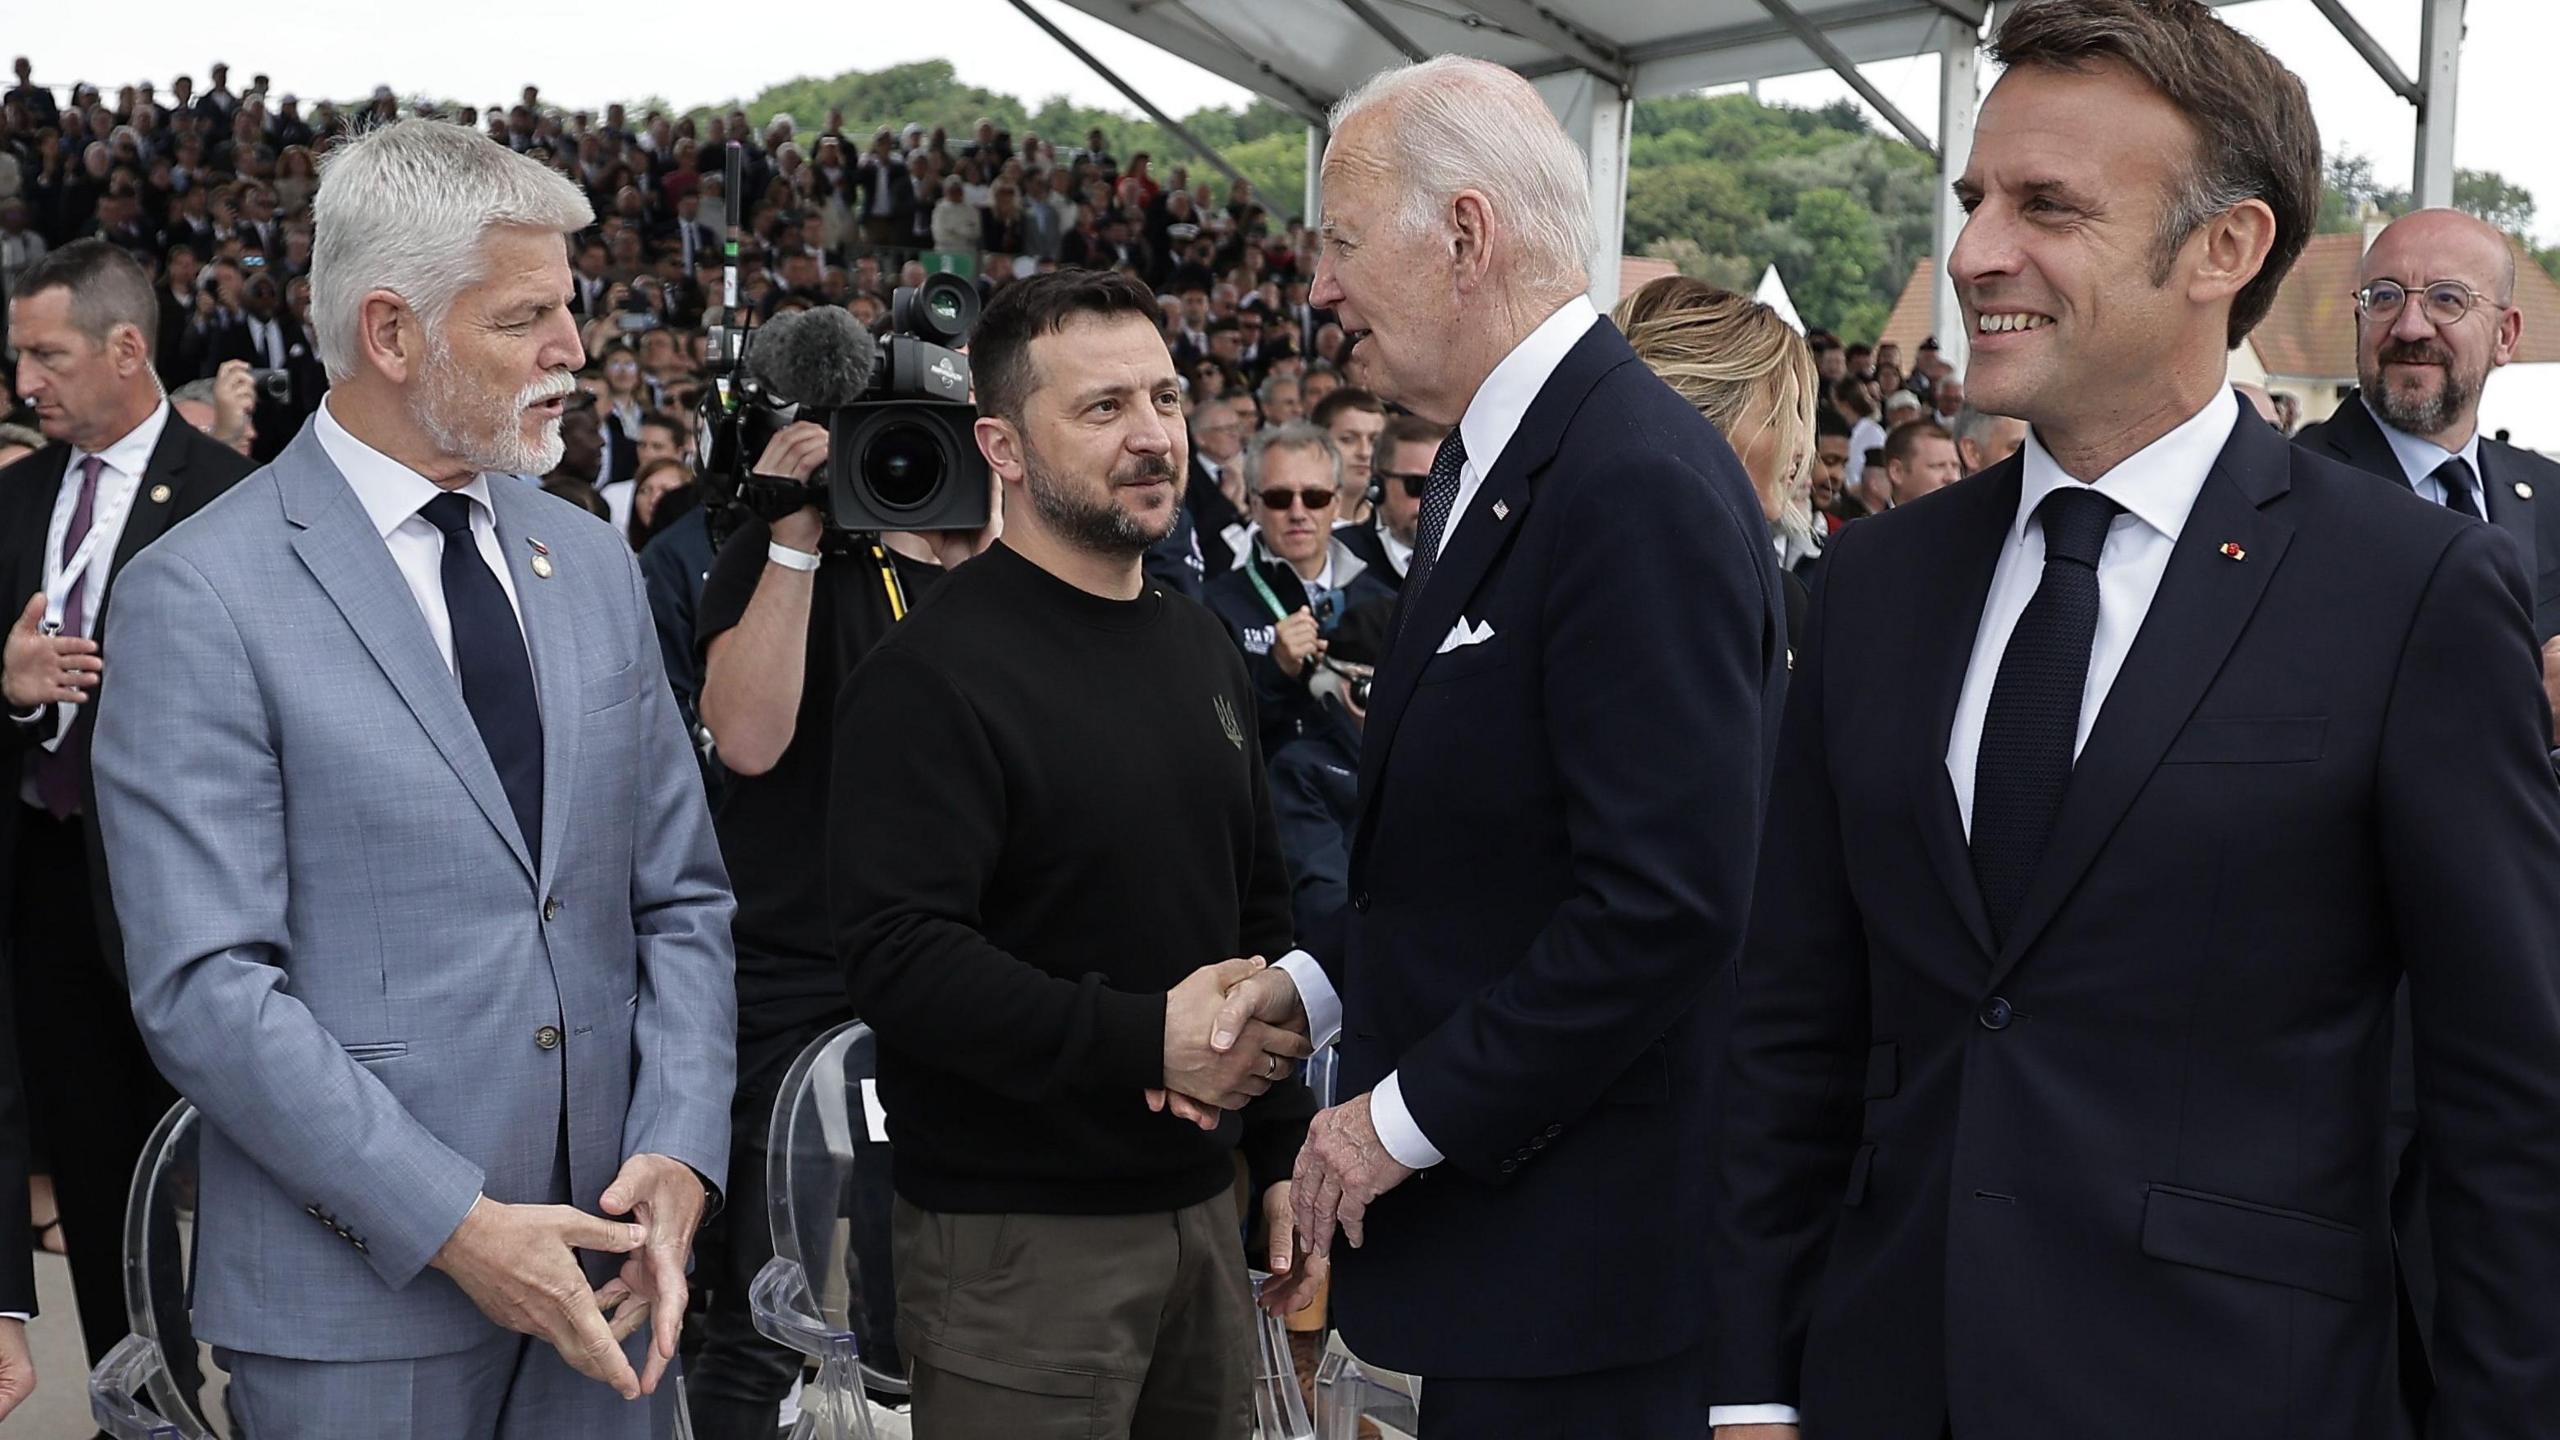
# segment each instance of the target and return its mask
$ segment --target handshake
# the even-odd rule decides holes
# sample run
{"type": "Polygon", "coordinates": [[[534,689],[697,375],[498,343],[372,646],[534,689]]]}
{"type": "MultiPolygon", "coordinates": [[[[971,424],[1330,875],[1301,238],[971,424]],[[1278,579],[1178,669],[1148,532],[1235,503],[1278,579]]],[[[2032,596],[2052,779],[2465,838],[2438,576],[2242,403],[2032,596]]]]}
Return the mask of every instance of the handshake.
{"type": "Polygon", "coordinates": [[[1164,1088],[1146,1092],[1151,1109],[1169,1109],[1205,1129],[1214,1129],[1225,1111],[1238,1109],[1288,1076],[1294,1063],[1313,1053],[1303,1006],[1291,977],[1257,956],[1205,966],[1182,981],[1167,997],[1164,1048],[1164,1088]]]}

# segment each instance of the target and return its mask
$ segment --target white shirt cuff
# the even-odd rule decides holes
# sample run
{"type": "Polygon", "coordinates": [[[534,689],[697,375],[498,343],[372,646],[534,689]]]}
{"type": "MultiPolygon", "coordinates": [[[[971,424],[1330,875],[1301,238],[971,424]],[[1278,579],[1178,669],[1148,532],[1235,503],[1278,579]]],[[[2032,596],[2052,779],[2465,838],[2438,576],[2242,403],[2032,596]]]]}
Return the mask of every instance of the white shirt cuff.
{"type": "Polygon", "coordinates": [[[1763,1424],[1780,1424],[1793,1425],[1801,1423],[1799,1413],[1795,1407],[1779,1404],[1759,1404],[1761,1405],[1710,1406],[1708,1421],[1711,1430],[1718,1427],[1763,1424]]]}
{"type": "Polygon", "coordinates": [[[1416,1171],[1425,1170],[1442,1162],[1445,1157],[1427,1138],[1414,1120],[1401,1094],[1400,1075],[1391,1072],[1372,1093],[1371,1120],[1383,1147],[1399,1164],[1416,1171]]]}
{"type": "Polygon", "coordinates": [[[0,1311],[0,1320],[13,1320],[22,1323],[30,1323],[32,1318],[30,1314],[22,1312],[10,1312],[0,1311]]]}
{"type": "Polygon", "coordinates": [[[1310,1043],[1317,1049],[1333,1044],[1338,1038],[1341,1027],[1342,1007],[1339,997],[1319,963],[1305,950],[1294,950],[1275,962],[1275,967],[1287,974],[1296,986],[1308,1022],[1310,1043]]]}

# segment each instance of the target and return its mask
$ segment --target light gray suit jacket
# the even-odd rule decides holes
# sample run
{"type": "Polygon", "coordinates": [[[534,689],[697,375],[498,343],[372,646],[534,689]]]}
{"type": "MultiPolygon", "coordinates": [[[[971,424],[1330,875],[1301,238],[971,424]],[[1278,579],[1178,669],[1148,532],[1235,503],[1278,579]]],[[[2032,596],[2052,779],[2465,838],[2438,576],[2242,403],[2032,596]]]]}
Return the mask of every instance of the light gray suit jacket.
{"type": "Polygon", "coordinates": [[[733,902],[627,542],[588,514],[510,479],[492,484],[496,522],[527,632],[545,739],[539,873],[452,672],[369,515],[307,426],[279,457],[138,556],[120,576],[105,650],[117,657],[94,739],[98,805],[139,1027],[162,1072],[203,1112],[195,1328],[203,1340],[237,1350],[315,1360],[382,1360],[448,1353],[489,1337],[490,1325],[454,1283],[426,1266],[480,1193],[500,1202],[550,1202],[564,1132],[571,1197],[590,1211],[628,1156],[664,1153],[724,1185],[734,1068],[733,902]],[[548,545],[552,577],[532,572],[534,540],[548,545]]]}

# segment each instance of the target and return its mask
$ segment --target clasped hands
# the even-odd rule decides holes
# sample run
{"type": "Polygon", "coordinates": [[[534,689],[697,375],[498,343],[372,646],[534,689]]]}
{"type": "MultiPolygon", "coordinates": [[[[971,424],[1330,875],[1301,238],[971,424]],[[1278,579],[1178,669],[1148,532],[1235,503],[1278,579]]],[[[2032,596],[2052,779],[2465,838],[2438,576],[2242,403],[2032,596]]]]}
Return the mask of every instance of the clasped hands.
{"type": "MultiPolygon", "coordinates": [[[[1205,1129],[1215,1129],[1224,1110],[1236,1108],[1287,1075],[1289,1062],[1311,1053],[1304,1006],[1290,974],[1254,957],[1207,967],[1189,977],[1168,996],[1165,1070],[1168,1089],[1147,1092],[1149,1107],[1173,1112],[1205,1129]]],[[[1290,1186],[1295,1243],[1320,1262],[1327,1256],[1337,1227],[1355,1248],[1363,1243],[1366,1206],[1416,1173],[1389,1155],[1373,1122],[1369,1094],[1322,1111],[1312,1120],[1290,1186]]]]}

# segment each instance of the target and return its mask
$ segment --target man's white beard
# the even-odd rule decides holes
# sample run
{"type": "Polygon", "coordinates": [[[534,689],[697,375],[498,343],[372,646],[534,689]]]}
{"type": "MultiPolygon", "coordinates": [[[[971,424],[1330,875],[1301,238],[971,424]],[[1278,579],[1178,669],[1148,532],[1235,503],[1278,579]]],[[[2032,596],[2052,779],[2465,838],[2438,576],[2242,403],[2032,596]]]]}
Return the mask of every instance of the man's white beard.
{"type": "Polygon", "coordinates": [[[573,392],[577,383],[568,372],[556,372],[523,388],[513,399],[493,396],[468,380],[441,339],[430,334],[421,387],[411,396],[412,415],[441,453],[483,473],[546,475],[559,465],[564,449],[558,417],[544,424],[537,442],[525,440],[520,421],[526,408],[545,399],[573,392]]]}

